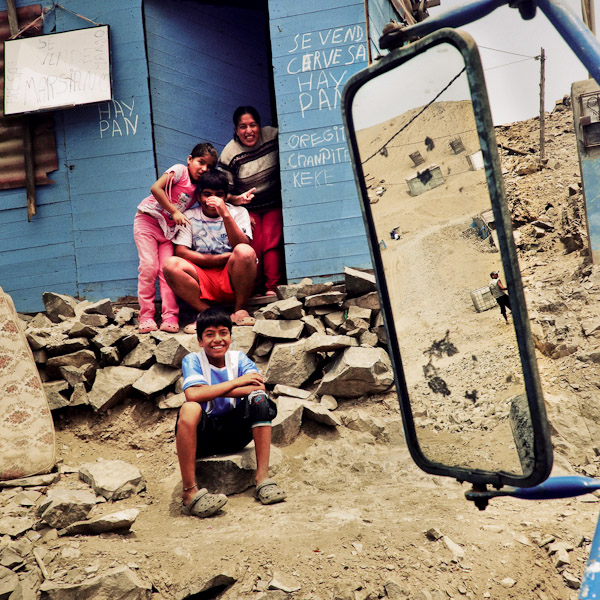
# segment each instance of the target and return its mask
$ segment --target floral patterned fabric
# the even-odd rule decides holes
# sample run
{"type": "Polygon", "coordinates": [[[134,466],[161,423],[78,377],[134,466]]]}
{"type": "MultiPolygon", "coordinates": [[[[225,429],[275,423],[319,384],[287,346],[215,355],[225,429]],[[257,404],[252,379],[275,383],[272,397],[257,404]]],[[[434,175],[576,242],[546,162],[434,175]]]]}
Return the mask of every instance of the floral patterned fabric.
{"type": "Polygon", "coordinates": [[[25,336],[19,325],[19,320],[11,298],[0,287],[0,480],[7,480],[50,472],[55,464],[55,439],[53,421],[39,374],[25,336]]]}

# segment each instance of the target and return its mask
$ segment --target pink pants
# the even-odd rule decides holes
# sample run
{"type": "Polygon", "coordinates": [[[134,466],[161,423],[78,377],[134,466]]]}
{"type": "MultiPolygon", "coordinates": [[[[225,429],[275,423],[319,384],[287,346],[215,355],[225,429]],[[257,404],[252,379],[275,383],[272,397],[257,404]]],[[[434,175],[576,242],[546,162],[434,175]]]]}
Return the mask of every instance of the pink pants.
{"type": "Polygon", "coordinates": [[[162,302],[162,320],[174,320],[178,318],[179,309],[175,295],[165,280],[163,272],[163,264],[168,257],[173,256],[173,245],[171,240],[166,239],[156,219],[149,215],[141,214],[136,214],[134,221],[134,239],[139,253],[138,300],[140,307],[139,322],[154,318],[155,310],[154,302],[156,295],[155,281],[158,276],[160,293],[162,302]]]}
{"type": "Polygon", "coordinates": [[[283,244],[283,227],[282,208],[277,208],[259,212],[249,211],[253,222],[253,238],[250,242],[259,260],[257,278],[255,289],[260,290],[265,287],[267,291],[274,291],[281,282],[283,274],[284,257],[283,244]]]}

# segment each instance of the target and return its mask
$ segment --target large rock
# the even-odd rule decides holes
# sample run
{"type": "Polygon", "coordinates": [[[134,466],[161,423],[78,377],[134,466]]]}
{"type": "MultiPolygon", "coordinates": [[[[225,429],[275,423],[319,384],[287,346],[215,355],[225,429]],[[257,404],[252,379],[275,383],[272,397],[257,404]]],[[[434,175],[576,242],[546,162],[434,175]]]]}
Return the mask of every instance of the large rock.
{"type": "Polygon", "coordinates": [[[256,334],[269,338],[291,340],[296,340],[300,338],[305,324],[300,320],[273,320],[263,319],[257,321],[253,329],[256,334]]]}
{"type": "Polygon", "coordinates": [[[107,410],[120,402],[126,397],[132,386],[144,373],[142,370],[129,367],[119,366],[105,368],[97,371],[95,381],[89,396],[89,402],[95,411],[107,410]]]}
{"type": "Polygon", "coordinates": [[[42,598],[52,600],[113,600],[117,599],[130,600],[150,600],[152,593],[152,587],[141,580],[133,570],[125,566],[112,568],[94,578],[89,579],[77,584],[64,584],[60,582],[48,579],[43,582],[40,587],[42,598]]]}
{"type": "Polygon", "coordinates": [[[89,491],[83,490],[51,489],[48,493],[47,499],[40,505],[37,512],[42,521],[51,527],[56,528],[62,528],[66,527],[72,523],[85,519],[96,503],[96,495],[89,491]]]}
{"type": "Polygon", "coordinates": [[[18,589],[19,582],[19,578],[16,573],[7,568],[0,566],[0,599],[4,600],[9,598],[14,591],[18,589]]]}
{"type": "Polygon", "coordinates": [[[162,392],[174,383],[181,375],[181,370],[157,363],[144,373],[133,385],[134,389],[147,396],[155,395],[162,392]]]}
{"type": "Polygon", "coordinates": [[[79,472],[79,477],[91,486],[94,491],[108,500],[119,500],[141,492],[146,486],[145,481],[140,471],[135,466],[120,460],[101,460],[93,463],[88,463],[81,465],[79,472]]]}
{"type": "Polygon", "coordinates": [[[52,379],[57,379],[61,377],[60,368],[64,366],[72,366],[78,368],[84,365],[91,365],[97,368],[98,362],[94,353],[90,350],[81,350],[70,354],[49,358],[46,364],[46,374],[52,379]]]}
{"type": "Polygon", "coordinates": [[[304,409],[304,404],[302,400],[296,398],[282,396],[277,399],[277,405],[278,413],[272,424],[272,443],[276,445],[284,446],[291,444],[296,438],[300,431],[304,409]]]}
{"type": "MultiPolygon", "coordinates": [[[[212,493],[223,493],[227,495],[240,493],[255,485],[255,477],[256,465],[254,443],[252,442],[239,452],[231,455],[220,455],[197,459],[196,464],[196,479],[200,488],[205,487],[212,493]]],[[[282,452],[272,445],[270,455],[270,471],[273,475],[278,472],[281,466],[283,458],[282,452]]]]}
{"type": "Polygon", "coordinates": [[[93,535],[110,532],[124,532],[129,530],[139,515],[139,509],[131,508],[119,511],[88,520],[75,522],[58,532],[59,535],[93,535]]]}
{"type": "Polygon", "coordinates": [[[66,318],[70,318],[75,316],[75,309],[77,302],[73,297],[51,292],[43,292],[42,296],[42,300],[44,304],[47,316],[52,322],[57,323],[61,322],[66,318]]]}
{"type": "Polygon", "coordinates": [[[351,297],[361,296],[370,292],[376,291],[376,282],[374,274],[372,273],[361,271],[349,267],[345,267],[344,270],[346,293],[351,297]]]}
{"type": "Polygon", "coordinates": [[[316,359],[315,355],[306,352],[304,339],[299,341],[285,344],[276,344],[273,348],[266,368],[264,372],[265,382],[270,385],[274,385],[279,383],[294,386],[301,386],[314,372],[316,368],[316,359]]]}
{"type": "Polygon", "coordinates": [[[317,395],[330,394],[337,398],[342,397],[354,398],[369,394],[382,392],[392,385],[394,378],[391,362],[387,353],[381,348],[368,348],[359,347],[346,349],[328,367],[317,390],[317,395]]]}

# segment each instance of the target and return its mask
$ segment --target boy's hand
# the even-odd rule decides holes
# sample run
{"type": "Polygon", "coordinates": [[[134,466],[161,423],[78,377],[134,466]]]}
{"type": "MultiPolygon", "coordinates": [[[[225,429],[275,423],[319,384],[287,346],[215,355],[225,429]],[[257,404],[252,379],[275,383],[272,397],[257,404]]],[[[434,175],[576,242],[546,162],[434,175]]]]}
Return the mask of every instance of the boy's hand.
{"type": "Polygon", "coordinates": [[[238,196],[240,200],[240,205],[249,204],[254,197],[254,192],[256,191],[256,187],[251,189],[243,193],[238,196]]]}
{"type": "Polygon", "coordinates": [[[171,216],[176,225],[180,225],[189,224],[190,222],[188,218],[181,212],[181,211],[177,210],[173,212],[171,216]]]}
{"type": "Polygon", "coordinates": [[[258,385],[260,386],[264,385],[264,379],[261,374],[256,372],[247,373],[238,378],[239,385],[238,387],[250,386],[254,386],[258,385]]]}
{"type": "Polygon", "coordinates": [[[223,217],[229,214],[228,210],[225,204],[225,200],[217,196],[211,196],[206,199],[206,203],[207,207],[211,207],[215,208],[219,216],[223,217]]]}

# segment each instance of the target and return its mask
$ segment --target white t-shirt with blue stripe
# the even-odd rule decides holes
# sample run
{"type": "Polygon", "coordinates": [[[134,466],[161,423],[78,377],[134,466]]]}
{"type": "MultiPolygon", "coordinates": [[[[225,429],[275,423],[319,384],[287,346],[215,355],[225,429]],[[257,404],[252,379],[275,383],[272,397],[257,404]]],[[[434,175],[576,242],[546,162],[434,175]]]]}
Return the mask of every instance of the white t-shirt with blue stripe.
{"type": "MultiPolygon", "coordinates": [[[[208,362],[205,352],[202,348],[199,352],[191,353],[184,357],[182,362],[183,382],[183,391],[192,386],[207,385],[214,385],[232,380],[245,374],[260,371],[255,363],[242,352],[238,351],[226,351],[226,365],[221,368],[216,367],[208,362]]],[[[236,407],[241,398],[218,397],[213,400],[201,403],[202,408],[208,416],[220,416],[230,411],[236,407]]]]}

